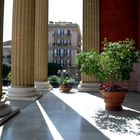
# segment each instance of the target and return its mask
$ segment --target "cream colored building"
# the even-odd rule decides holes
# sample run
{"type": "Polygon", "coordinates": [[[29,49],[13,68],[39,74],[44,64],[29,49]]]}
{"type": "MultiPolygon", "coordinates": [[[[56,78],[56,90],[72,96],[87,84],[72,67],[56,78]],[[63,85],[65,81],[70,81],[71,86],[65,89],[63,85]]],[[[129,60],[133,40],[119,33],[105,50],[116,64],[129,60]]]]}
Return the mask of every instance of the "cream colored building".
{"type": "Polygon", "coordinates": [[[81,34],[78,23],[77,25],[71,22],[49,22],[48,29],[49,34],[48,41],[49,45],[48,52],[49,50],[48,57],[48,62],[53,63],[59,64],[63,67],[61,68],[64,69],[69,70],[69,73],[72,73],[70,74],[74,75],[76,74],[78,69],[76,65],[75,64],[75,58],[77,54],[78,54],[81,49],[81,34]]]}
{"type": "MultiPolygon", "coordinates": [[[[77,74],[78,69],[76,64],[75,66],[75,59],[76,55],[81,49],[81,33],[78,24],[74,24],[70,22],[58,22],[52,23],[54,22],[49,22],[48,31],[49,36],[48,47],[49,45],[48,54],[48,62],[51,63],[56,63],[61,65],[63,69],[65,69],[69,70],[69,74],[70,72],[74,77],[74,75],[77,74]]],[[[3,63],[11,63],[11,41],[5,41],[3,47],[3,63]]]]}

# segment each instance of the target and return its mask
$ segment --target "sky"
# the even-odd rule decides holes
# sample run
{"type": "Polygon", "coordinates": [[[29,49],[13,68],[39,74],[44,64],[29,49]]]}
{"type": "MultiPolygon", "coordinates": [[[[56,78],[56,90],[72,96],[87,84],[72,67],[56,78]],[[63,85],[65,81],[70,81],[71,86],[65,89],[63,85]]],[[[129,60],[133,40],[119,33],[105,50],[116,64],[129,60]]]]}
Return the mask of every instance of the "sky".
{"type": "Polygon", "coordinates": [[[13,0],[5,0],[4,6],[5,4],[4,11],[4,26],[3,37],[3,41],[11,40],[12,25],[12,6],[13,0]]]}
{"type": "MultiPolygon", "coordinates": [[[[71,22],[79,24],[81,32],[82,32],[82,1],[84,0],[49,0],[49,21],[58,22],[58,21],[67,22],[71,22]]],[[[13,0],[5,0],[5,4],[4,17],[4,35],[3,39],[4,41],[11,40],[12,26],[12,8],[13,0]]]]}

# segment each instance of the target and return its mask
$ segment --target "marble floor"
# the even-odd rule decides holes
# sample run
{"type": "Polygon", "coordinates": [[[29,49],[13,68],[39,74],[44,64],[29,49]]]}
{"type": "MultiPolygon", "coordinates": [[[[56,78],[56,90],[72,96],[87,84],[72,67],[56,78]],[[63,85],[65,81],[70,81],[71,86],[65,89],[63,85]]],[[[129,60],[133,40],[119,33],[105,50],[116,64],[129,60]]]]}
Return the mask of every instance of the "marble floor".
{"type": "Polygon", "coordinates": [[[49,92],[42,92],[43,96],[37,100],[33,102],[17,101],[9,101],[10,105],[14,107],[15,106],[20,108],[20,113],[19,113],[1,126],[0,129],[0,140],[107,140],[130,139],[136,140],[140,139],[140,94],[136,93],[128,93],[124,102],[122,111],[114,111],[116,112],[108,111],[104,110],[104,102],[100,94],[101,93],[88,93],[78,92],[77,89],[72,89],[69,94],[64,93],[60,93],[57,88],[49,92]]]}

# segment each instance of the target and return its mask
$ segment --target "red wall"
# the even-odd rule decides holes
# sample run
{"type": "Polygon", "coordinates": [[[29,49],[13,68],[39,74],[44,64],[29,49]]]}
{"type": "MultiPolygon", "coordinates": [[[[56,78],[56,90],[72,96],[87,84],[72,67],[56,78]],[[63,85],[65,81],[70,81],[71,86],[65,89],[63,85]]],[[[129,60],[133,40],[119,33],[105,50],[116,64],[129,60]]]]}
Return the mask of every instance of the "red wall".
{"type": "MultiPolygon", "coordinates": [[[[105,37],[110,41],[124,40],[126,38],[132,38],[136,41],[137,47],[138,49],[138,44],[139,40],[138,37],[139,31],[138,14],[140,10],[138,10],[139,0],[100,0],[100,38],[101,43],[103,41],[105,37]]],[[[139,47],[140,49],[140,46],[139,47]]]]}

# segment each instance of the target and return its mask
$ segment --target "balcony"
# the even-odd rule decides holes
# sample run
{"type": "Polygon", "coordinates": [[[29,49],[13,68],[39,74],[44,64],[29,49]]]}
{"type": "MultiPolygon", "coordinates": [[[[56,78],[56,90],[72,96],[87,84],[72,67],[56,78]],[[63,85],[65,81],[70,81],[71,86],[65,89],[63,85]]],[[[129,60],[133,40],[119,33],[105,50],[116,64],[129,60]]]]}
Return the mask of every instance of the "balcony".
{"type": "Polygon", "coordinates": [[[53,37],[58,39],[59,38],[68,38],[68,39],[72,37],[72,34],[63,34],[65,35],[59,34],[55,34],[53,33],[52,35],[53,37]]]}

